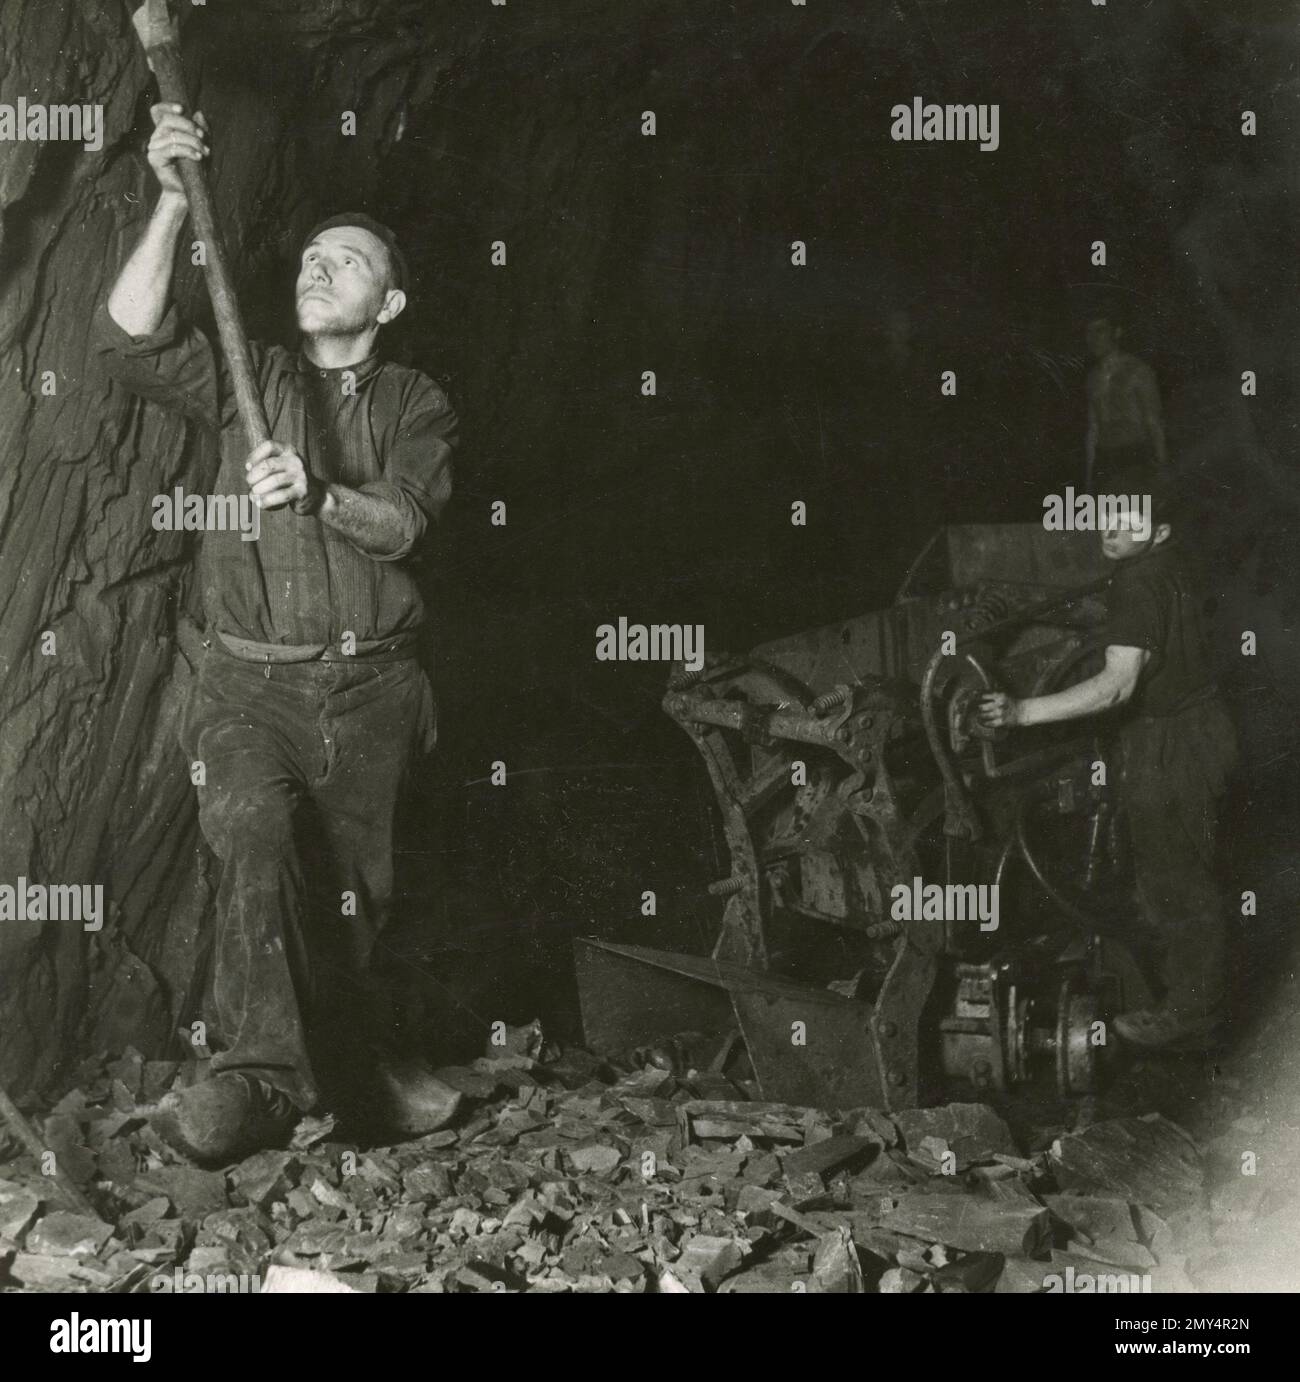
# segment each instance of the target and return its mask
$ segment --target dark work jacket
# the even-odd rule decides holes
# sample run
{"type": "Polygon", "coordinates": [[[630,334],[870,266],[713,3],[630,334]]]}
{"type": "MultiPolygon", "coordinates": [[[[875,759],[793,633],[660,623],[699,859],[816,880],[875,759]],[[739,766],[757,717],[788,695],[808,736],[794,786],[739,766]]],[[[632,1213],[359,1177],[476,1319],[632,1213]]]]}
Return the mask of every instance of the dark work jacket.
{"type": "MultiPolygon", "coordinates": [[[[256,644],[336,648],[347,633],[361,646],[415,632],[424,620],[423,604],[407,559],[450,497],[457,420],[446,394],[424,374],[372,357],[347,369],[320,369],[299,352],[252,343],[253,361],[273,439],[295,447],[312,476],[390,501],[402,515],[402,539],[395,551],[370,555],[316,517],[295,515],[289,506],[260,512],[260,538],[245,542],[238,531],[205,531],[199,563],[209,629],[256,644]]],[[[93,318],[94,345],[109,374],[135,395],[183,414],[219,435],[221,459],[214,494],[248,494],[243,471],[248,449],[223,359],[200,330],[183,327],[172,307],[156,333],[133,338],[114,322],[102,303],[93,318]]]]}

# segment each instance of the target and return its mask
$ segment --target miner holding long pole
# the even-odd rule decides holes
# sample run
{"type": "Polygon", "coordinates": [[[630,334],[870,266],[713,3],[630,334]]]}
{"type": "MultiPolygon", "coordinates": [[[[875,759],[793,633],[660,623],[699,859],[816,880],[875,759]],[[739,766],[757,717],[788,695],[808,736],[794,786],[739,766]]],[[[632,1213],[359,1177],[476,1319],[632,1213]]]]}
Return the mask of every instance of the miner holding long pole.
{"type": "Polygon", "coordinates": [[[153,107],[148,160],[161,188],[151,219],[95,318],[96,347],[111,376],[135,395],[192,418],[219,438],[218,493],[251,495],[261,520],[256,542],[235,531],[205,531],[199,549],[208,645],[179,734],[198,789],[200,828],[221,864],[211,982],[216,1023],[209,1077],[164,1100],[153,1119],[164,1138],[200,1163],[223,1163],[284,1140],[299,1116],[321,1099],[315,1030],[346,1076],[338,1088],[387,1096],[389,1123],[410,1132],[430,1129],[450,1119],[458,1096],[393,1052],[374,956],[393,888],[392,835],[400,781],[417,748],[432,749],[436,717],[430,684],[414,653],[425,612],[407,560],[449,499],[457,419],[445,393],[425,375],[381,359],[379,335],[407,306],[408,270],[394,233],[365,214],[348,213],[322,221],[304,240],[295,288],[299,341],[295,349],[249,343],[243,335],[202,170],[209,151],[207,122],[188,113],[173,30],[152,0],[136,21],[165,99],[153,107]],[[209,255],[208,279],[223,350],[180,321],[171,300],[173,261],[189,216],[209,255]],[[326,905],[308,913],[306,836],[316,843],[327,872],[326,905]]]}

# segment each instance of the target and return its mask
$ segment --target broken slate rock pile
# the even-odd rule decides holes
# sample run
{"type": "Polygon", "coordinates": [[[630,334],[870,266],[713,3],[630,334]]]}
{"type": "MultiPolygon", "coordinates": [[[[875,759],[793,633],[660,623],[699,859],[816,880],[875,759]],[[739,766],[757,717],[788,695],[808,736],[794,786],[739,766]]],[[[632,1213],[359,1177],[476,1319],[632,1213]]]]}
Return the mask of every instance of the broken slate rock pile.
{"type": "Polygon", "coordinates": [[[1101,1122],[1075,1132],[1049,1131],[1036,1151],[1018,1147],[1003,1120],[988,1106],[961,1103],[889,1114],[863,1107],[835,1112],[762,1101],[717,1073],[613,1066],[577,1048],[542,1059],[524,1049],[437,1072],[464,1093],[467,1113],[455,1128],[389,1147],[369,1148],[341,1139],[329,1119],[303,1119],[291,1145],[216,1171],[187,1166],[151,1133],[144,1111],[187,1071],[134,1053],[87,1064],[75,1088],[39,1120],[45,1140],[100,1213],[71,1213],[53,1181],[15,1151],[0,1168],[0,1285],[32,1291],[256,1290],[398,1292],[1031,1292],[1049,1289],[1072,1268],[1074,1281],[1121,1275],[1154,1292],[1194,1289],[1195,1256],[1217,1250],[1200,1155],[1188,1134],[1158,1115],[1101,1122]]]}

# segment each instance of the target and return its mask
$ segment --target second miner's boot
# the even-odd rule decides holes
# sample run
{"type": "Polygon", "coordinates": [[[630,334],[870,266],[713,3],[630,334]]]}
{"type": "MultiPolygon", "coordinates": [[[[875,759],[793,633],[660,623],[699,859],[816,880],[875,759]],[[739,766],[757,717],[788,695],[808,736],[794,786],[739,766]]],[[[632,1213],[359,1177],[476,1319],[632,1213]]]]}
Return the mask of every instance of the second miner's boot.
{"type": "Polygon", "coordinates": [[[462,1098],[461,1093],[439,1079],[420,1061],[386,1059],[378,1062],[374,1068],[375,1096],[375,1112],[378,1121],[386,1130],[407,1136],[419,1136],[445,1128],[456,1117],[462,1098]]]}

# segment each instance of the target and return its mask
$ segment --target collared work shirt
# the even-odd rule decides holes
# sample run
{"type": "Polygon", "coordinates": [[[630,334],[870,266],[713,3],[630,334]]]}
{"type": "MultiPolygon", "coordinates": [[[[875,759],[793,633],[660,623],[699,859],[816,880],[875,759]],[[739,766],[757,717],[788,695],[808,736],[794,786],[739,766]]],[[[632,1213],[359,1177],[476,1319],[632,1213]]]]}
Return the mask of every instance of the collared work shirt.
{"type": "MultiPolygon", "coordinates": [[[[406,559],[450,498],[457,418],[445,393],[423,373],[372,357],[347,369],[322,369],[299,352],[252,343],[253,360],[272,438],[297,450],[311,475],[389,501],[401,515],[402,541],[392,552],[366,553],[317,517],[296,515],[289,506],[261,511],[259,539],[245,542],[239,531],[206,531],[201,542],[200,568],[208,625],[218,633],[260,644],[337,647],[348,633],[359,645],[413,632],[424,621],[423,603],[406,559]]],[[[220,436],[220,463],[214,493],[247,496],[244,466],[248,449],[223,360],[202,331],[182,326],[173,306],[155,333],[135,338],[125,332],[100,305],[94,319],[95,346],[110,375],[137,396],[182,413],[220,436]]]]}

